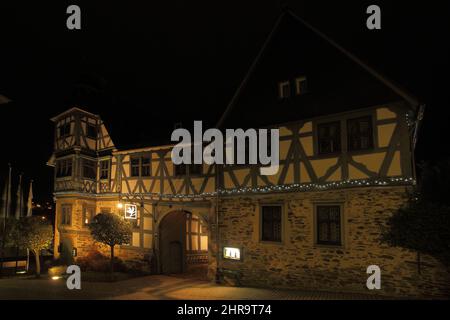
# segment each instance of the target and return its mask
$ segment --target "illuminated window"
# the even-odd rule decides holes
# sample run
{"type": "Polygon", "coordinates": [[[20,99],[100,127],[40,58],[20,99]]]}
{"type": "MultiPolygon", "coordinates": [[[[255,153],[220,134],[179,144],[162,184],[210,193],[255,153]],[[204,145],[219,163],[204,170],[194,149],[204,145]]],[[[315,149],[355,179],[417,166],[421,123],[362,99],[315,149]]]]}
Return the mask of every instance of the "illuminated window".
{"type": "Polygon", "coordinates": [[[71,225],[71,213],[72,209],[71,205],[62,205],[61,208],[61,219],[60,224],[63,225],[71,225]]]}
{"type": "Polygon", "coordinates": [[[306,77],[300,77],[296,79],[296,94],[299,95],[305,94],[308,90],[307,84],[307,80],[306,77]]]}
{"type": "Polygon", "coordinates": [[[365,150],[373,148],[373,139],[372,120],[371,116],[362,117],[353,119],[347,120],[348,144],[348,150],[352,151],[359,150],[365,150]]]}
{"type": "Polygon", "coordinates": [[[261,209],[261,240],[264,241],[281,242],[282,238],[282,205],[264,205],[261,209]]]}
{"type": "Polygon", "coordinates": [[[332,122],[330,123],[325,123],[317,125],[318,135],[318,150],[319,154],[326,154],[340,152],[341,150],[341,139],[340,122],[332,122]]]}
{"type": "Polygon", "coordinates": [[[86,226],[91,222],[95,215],[95,207],[84,207],[83,210],[83,225],[86,226]]]}
{"type": "Polygon", "coordinates": [[[317,238],[317,244],[332,245],[341,245],[341,220],[340,205],[318,205],[316,208],[316,216],[317,238]]]}
{"type": "Polygon", "coordinates": [[[186,249],[190,253],[198,253],[208,251],[208,231],[207,227],[199,217],[191,214],[186,214],[186,249]]]}
{"type": "Polygon", "coordinates": [[[290,85],[289,81],[284,81],[286,82],[280,82],[279,85],[279,97],[282,99],[290,97],[291,93],[290,85]]]}

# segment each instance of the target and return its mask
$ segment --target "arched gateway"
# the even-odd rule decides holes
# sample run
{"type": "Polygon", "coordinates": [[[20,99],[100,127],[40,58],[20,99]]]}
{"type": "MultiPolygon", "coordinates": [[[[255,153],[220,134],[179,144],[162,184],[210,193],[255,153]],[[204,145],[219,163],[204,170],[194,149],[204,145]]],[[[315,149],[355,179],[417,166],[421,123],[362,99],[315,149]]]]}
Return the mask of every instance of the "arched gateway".
{"type": "Polygon", "coordinates": [[[208,261],[208,224],[202,215],[183,210],[174,210],[165,214],[159,219],[158,228],[158,266],[161,273],[168,274],[176,274],[185,273],[197,276],[206,276],[208,261]]]}

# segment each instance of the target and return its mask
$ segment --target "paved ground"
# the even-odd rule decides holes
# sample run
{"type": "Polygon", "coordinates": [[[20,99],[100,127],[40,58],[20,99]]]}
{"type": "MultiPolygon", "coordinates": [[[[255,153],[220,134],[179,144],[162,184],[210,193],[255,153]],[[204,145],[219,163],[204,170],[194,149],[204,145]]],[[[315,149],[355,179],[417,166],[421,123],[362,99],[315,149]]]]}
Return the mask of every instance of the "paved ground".
{"type": "Polygon", "coordinates": [[[229,299],[294,300],[339,299],[377,299],[373,296],[354,294],[342,294],[312,291],[298,291],[219,286],[207,281],[160,275],[155,275],[130,279],[113,283],[103,283],[82,281],[82,290],[68,290],[64,279],[54,281],[47,278],[38,279],[28,278],[14,278],[0,279],[0,299],[133,299],[138,300],[169,299],[189,299],[222,300],[229,299]]]}

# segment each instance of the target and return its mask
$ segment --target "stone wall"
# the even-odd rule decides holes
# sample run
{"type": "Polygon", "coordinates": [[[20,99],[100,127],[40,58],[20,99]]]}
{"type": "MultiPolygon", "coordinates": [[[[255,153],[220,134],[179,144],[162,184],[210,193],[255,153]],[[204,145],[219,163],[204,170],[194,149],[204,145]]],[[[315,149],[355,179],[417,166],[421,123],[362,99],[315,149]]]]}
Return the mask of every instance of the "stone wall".
{"type": "Polygon", "coordinates": [[[312,192],[226,197],[220,198],[219,213],[220,246],[217,246],[214,231],[210,235],[211,246],[209,277],[214,278],[217,249],[226,246],[241,248],[242,261],[219,259],[219,266],[227,270],[233,270],[241,272],[241,285],[348,292],[356,292],[400,296],[449,296],[449,275],[437,261],[427,256],[422,256],[421,273],[418,273],[417,254],[403,249],[390,247],[380,243],[379,237],[388,217],[407,201],[408,187],[371,187],[312,192]],[[321,203],[341,203],[343,207],[343,245],[339,247],[317,245],[315,241],[314,206],[321,203]],[[283,241],[279,244],[260,242],[260,205],[265,203],[283,203],[283,241]],[[366,270],[369,265],[378,265],[381,269],[381,290],[367,290],[366,283],[368,276],[366,270]]]}
{"type": "MultiPolygon", "coordinates": [[[[110,248],[107,246],[94,241],[87,226],[83,225],[83,206],[90,205],[88,206],[98,207],[97,212],[100,212],[100,208],[107,204],[109,208],[115,208],[114,204],[103,202],[97,203],[92,200],[74,197],[66,197],[64,198],[58,199],[56,206],[55,232],[54,245],[54,254],[55,258],[59,257],[58,247],[60,243],[77,248],[77,257],[83,257],[93,250],[98,250],[108,257],[110,254],[110,248]],[[71,205],[72,209],[71,226],[64,226],[60,225],[61,213],[61,205],[71,205]]],[[[115,256],[125,261],[130,260],[142,260],[153,250],[126,246],[115,246],[115,256]]]]}

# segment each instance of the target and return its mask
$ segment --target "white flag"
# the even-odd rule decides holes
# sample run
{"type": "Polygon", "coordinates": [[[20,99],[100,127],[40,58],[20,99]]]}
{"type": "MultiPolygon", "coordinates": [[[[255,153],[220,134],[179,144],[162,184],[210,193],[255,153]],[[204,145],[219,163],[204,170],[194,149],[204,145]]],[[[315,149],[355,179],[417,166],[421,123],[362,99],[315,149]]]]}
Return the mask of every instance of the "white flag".
{"type": "Polygon", "coordinates": [[[16,219],[19,220],[21,215],[22,215],[23,200],[22,195],[22,189],[21,185],[22,179],[22,175],[20,175],[19,178],[19,182],[17,192],[15,216],[16,219]]]}
{"type": "Polygon", "coordinates": [[[32,215],[32,202],[33,196],[32,185],[33,181],[31,179],[30,184],[30,186],[28,195],[27,208],[27,217],[33,216],[32,215]]]}

